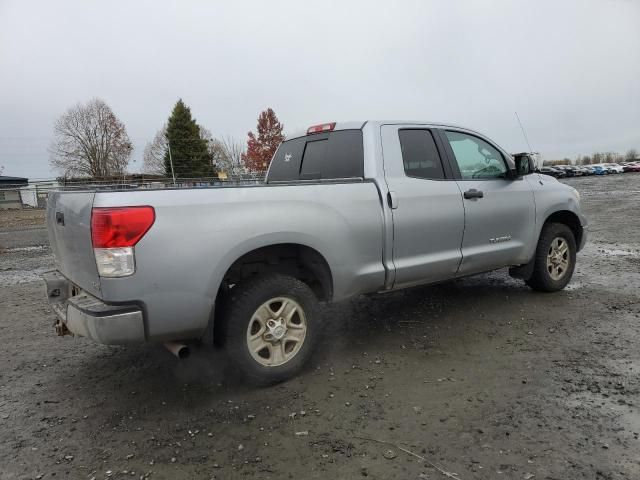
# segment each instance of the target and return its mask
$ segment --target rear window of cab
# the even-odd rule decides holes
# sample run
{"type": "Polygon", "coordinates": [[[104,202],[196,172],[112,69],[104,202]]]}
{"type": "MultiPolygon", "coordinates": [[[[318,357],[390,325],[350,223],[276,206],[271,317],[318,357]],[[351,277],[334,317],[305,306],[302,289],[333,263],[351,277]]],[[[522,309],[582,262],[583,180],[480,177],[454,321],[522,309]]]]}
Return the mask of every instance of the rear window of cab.
{"type": "Polygon", "coordinates": [[[325,133],[313,134],[283,142],[278,149],[272,161],[267,180],[269,182],[304,180],[314,180],[352,178],[362,178],[364,174],[364,162],[362,130],[339,130],[325,133]]]}

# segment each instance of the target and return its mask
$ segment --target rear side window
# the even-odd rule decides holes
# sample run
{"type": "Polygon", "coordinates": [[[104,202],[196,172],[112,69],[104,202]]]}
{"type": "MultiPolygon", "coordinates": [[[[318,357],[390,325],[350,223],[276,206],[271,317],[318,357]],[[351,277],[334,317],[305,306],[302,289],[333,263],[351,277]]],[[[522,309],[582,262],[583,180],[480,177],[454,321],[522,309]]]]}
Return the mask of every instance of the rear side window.
{"type": "Polygon", "coordinates": [[[273,159],[269,174],[268,181],[281,181],[349,178],[364,176],[364,157],[361,130],[342,130],[328,133],[310,135],[283,142],[273,159]]]}
{"type": "Polygon", "coordinates": [[[302,157],[306,142],[305,137],[286,141],[281,144],[272,160],[269,172],[268,180],[273,180],[277,181],[298,179],[302,157]]]}
{"type": "Polygon", "coordinates": [[[428,179],[433,179],[437,180],[445,178],[442,162],[439,154],[432,134],[430,130],[408,129],[399,131],[399,136],[403,160],[404,170],[407,176],[428,179]]]}

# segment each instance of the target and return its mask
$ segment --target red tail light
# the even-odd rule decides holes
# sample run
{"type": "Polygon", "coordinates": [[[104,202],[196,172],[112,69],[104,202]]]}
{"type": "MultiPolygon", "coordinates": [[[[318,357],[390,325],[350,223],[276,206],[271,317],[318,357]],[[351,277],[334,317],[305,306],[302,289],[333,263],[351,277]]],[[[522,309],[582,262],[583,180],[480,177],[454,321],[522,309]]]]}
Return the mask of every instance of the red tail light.
{"type": "Polygon", "coordinates": [[[91,231],[92,243],[94,248],[105,248],[132,247],[143,237],[153,224],[155,220],[155,212],[152,206],[134,206],[136,207],[93,208],[91,218],[91,231]]]}
{"type": "Polygon", "coordinates": [[[307,134],[312,134],[326,132],[331,131],[335,128],[336,122],[331,122],[333,123],[328,123],[316,125],[309,127],[307,131],[307,134]]]}

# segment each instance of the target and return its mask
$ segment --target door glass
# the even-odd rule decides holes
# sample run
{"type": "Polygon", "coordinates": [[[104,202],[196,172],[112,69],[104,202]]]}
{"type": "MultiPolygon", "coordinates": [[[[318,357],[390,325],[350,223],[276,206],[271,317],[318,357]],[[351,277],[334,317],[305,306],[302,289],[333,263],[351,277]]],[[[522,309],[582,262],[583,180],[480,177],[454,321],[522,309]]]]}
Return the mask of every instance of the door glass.
{"type": "Polygon", "coordinates": [[[432,134],[429,130],[409,129],[399,130],[399,138],[401,147],[404,169],[407,176],[428,179],[444,179],[445,177],[441,160],[432,134]]]}
{"type": "Polygon", "coordinates": [[[473,179],[504,178],[507,170],[507,168],[501,153],[494,147],[485,141],[477,137],[464,133],[452,131],[446,131],[446,135],[450,144],[463,179],[473,179]]]}

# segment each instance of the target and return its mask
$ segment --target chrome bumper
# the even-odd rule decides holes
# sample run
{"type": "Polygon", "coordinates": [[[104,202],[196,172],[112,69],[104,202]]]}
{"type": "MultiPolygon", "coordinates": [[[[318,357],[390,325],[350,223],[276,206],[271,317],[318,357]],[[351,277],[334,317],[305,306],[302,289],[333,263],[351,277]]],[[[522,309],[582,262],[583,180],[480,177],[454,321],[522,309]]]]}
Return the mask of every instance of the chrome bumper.
{"type": "Polygon", "coordinates": [[[140,308],[135,305],[108,305],[100,300],[80,290],[78,294],[73,295],[73,285],[59,271],[50,271],[42,275],[46,285],[47,298],[58,319],[56,329],[61,336],[66,329],[73,334],[90,338],[98,343],[107,344],[121,344],[143,342],[145,338],[143,314],[140,308]]]}

